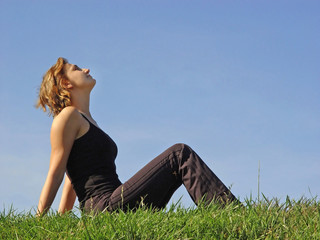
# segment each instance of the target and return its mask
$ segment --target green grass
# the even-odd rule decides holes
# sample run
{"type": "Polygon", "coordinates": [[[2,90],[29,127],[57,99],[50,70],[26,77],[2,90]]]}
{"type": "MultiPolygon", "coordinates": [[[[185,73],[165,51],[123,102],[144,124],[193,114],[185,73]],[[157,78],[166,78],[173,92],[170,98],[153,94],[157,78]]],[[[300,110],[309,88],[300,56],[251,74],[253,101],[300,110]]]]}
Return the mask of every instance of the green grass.
{"type": "Polygon", "coordinates": [[[126,239],[320,239],[320,203],[315,199],[302,198],[298,200],[287,199],[282,203],[276,199],[269,200],[265,198],[261,201],[246,200],[243,207],[231,204],[223,208],[218,205],[202,206],[186,209],[178,205],[173,205],[164,210],[156,211],[142,207],[133,212],[115,212],[111,214],[107,213],[96,215],[86,215],[78,216],[72,212],[61,216],[52,212],[40,218],[34,217],[34,213],[18,213],[11,209],[0,212],[0,239],[126,239]]]}

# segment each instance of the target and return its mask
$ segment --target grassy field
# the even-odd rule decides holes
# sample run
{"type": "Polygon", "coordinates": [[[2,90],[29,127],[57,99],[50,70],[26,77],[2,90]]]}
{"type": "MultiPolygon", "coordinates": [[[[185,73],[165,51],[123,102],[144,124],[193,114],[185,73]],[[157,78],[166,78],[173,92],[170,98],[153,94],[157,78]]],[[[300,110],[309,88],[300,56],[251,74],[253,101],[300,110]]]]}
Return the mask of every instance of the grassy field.
{"type": "Polygon", "coordinates": [[[259,201],[246,200],[243,207],[231,204],[223,208],[218,205],[202,206],[186,209],[177,205],[173,205],[161,211],[155,211],[142,207],[133,212],[106,213],[97,215],[86,215],[78,216],[72,213],[61,216],[52,212],[41,218],[34,217],[34,213],[17,213],[13,209],[5,210],[0,213],[0,239],[126,239],[304,239],[320,239],[320,203],[315,199],[307,199],[293,200],[288,198],[282,203],[275,199],[259,201]]]}

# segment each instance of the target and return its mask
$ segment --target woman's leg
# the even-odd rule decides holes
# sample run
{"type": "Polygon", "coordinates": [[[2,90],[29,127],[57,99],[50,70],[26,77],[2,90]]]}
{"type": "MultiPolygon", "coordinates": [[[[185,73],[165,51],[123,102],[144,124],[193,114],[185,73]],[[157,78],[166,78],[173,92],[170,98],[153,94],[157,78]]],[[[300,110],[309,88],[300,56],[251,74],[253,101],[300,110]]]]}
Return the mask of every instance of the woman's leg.
{"type": "Polygon", "coordinates": [[[213,200],[217,200],[223,203],[230,201],[237,200],[230,191],[190,147],[184,144],[176,144],[165,151],[149,163],[139,171],[135,175],[122,185],[117,188],[111,195],[108,201],[102,198],[97,206],[101,210],[107,208],[108,211],[112,211],[118,208],[124,209],[128,208],[132,209],[140,204],[142,199],[144,204],[158,208],[164,208],[177,188],[183,184],[191,197],[196,204],[202,200],[208,203],[213,200]]]}

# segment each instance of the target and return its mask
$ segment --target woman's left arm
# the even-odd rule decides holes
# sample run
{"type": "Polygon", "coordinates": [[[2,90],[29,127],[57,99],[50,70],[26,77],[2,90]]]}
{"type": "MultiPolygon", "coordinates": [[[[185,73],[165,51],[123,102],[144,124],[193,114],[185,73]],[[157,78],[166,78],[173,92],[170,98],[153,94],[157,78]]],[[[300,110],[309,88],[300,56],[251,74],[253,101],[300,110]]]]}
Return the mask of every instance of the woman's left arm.
{"type": "Polygon", "coordinates": [[[51,152],[49,168],[46,180],[42,189],[39,200],[37,211],[37,216],[41,216],[49,210],[59,188],[64,176],[69,155],[73,144],[78,132],[80,128],[80,123],[79,119],[81,116],[77,110],[73,107],[66,107],[55,117],[53,121],[50,135],[51,143],[51,152]]]}
{"type": "Polygon", "coordinates": [[[65,176],[65,180],[62,194],[61,198],[58,212],[62,214],[68,211],[72,210],[73,207],[75,202],[76,196],[76,194],[72,186],[69,176],[66,173],[65,176]]]}

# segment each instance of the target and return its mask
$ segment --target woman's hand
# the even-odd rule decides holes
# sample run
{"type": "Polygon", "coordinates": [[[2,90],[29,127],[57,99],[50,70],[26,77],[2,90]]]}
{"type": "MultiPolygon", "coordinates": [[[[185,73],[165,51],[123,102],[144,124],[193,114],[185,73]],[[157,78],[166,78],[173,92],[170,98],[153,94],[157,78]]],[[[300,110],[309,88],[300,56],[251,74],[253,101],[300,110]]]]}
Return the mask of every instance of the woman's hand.
{"type": "Polygon", "coordinates": [[[46,180],[41,193],[40,197],[37,211],[37,215],[39,216],[46,212],[50,208],[63,179],[66,170],[66,166],[68,159],[73,143],[77,136],[81,126],[81,116],[77,109],[71,106],[63,109],[54,119],[52,125],[50,137],[51,143],[51,152],[49,169],[46,180]]]}

